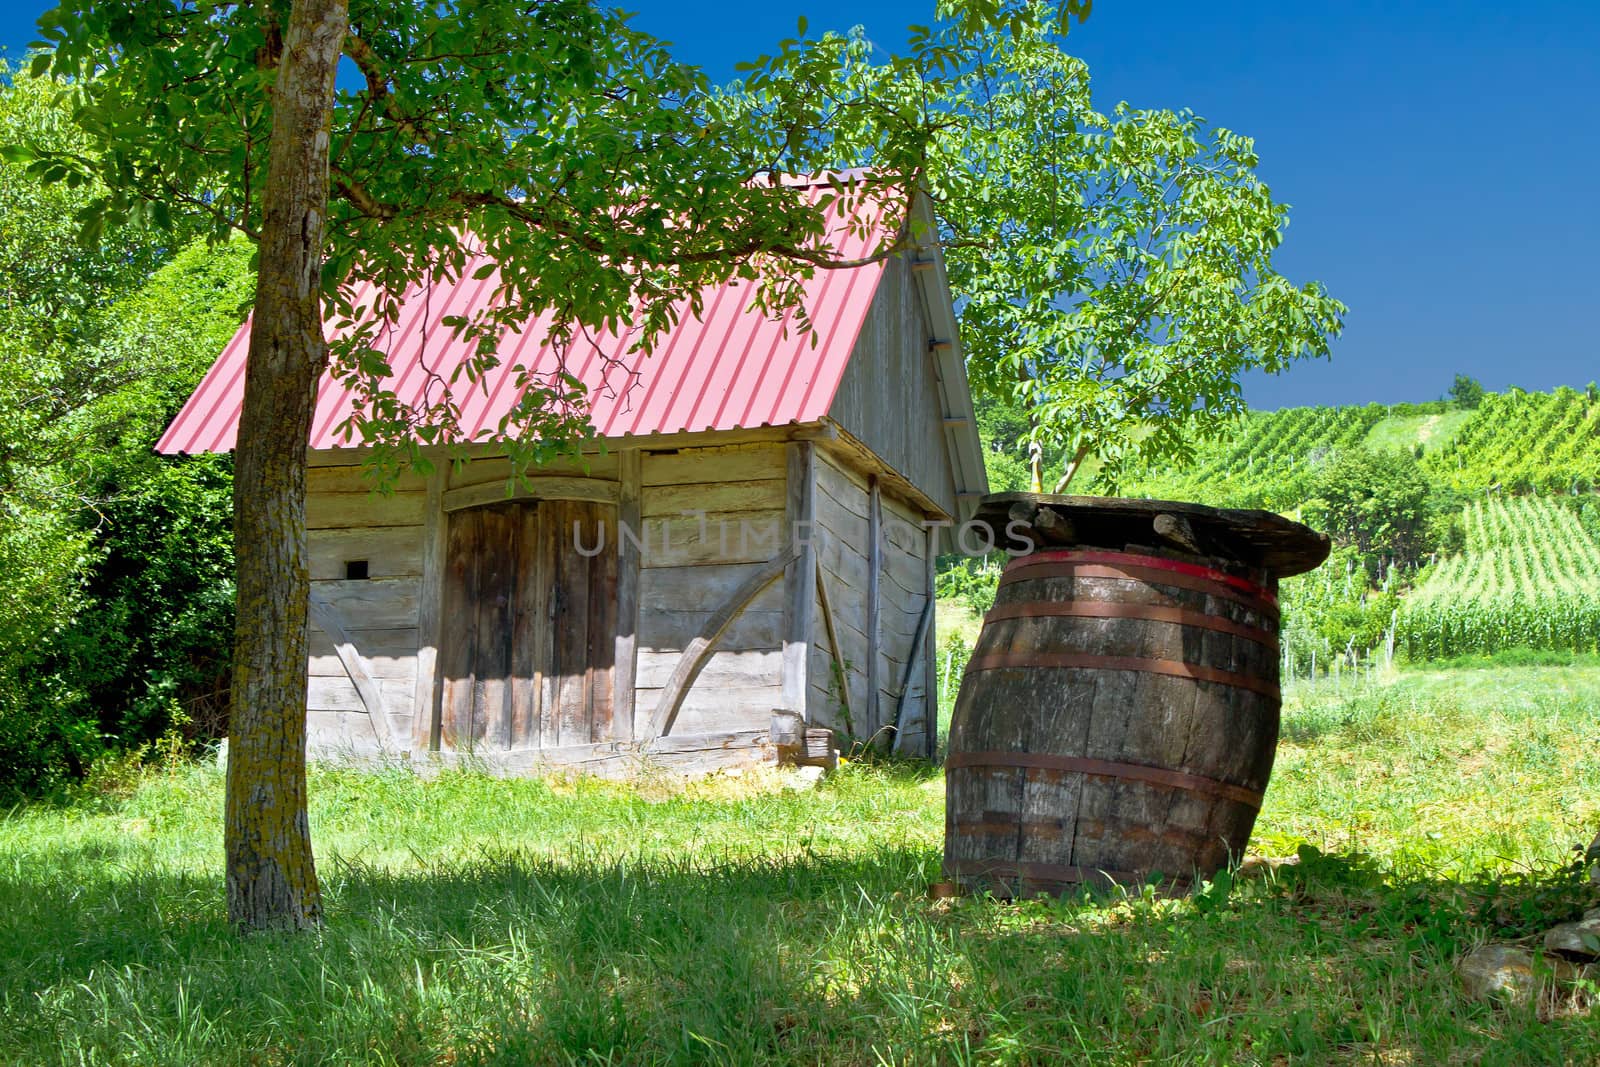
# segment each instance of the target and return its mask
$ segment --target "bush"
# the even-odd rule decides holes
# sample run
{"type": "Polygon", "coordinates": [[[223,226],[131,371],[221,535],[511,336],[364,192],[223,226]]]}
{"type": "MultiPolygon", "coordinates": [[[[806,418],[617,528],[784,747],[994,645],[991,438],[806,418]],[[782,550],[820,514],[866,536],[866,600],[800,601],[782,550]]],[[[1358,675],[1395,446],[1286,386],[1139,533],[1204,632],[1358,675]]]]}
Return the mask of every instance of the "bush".
{"type": "Polygon", "coordinates": [[[29,490],[0,495],[0,794],[38,793],[86,772],[94,760],[112,750],[138,751],[179,729],[192,738],[210,738],[226,727],[224,698],[232,639],[231,460],[226,456],[171,460],[153,455],[154,441],[236,327],[251,289],[248,245],[194,245],[182,251],[135,292],[94,316],[80,340],[28,363],[29,382],[52,382],[52,405],[20,404],[26,393],[0,374],[0,430],[25,424],[27,449],[0,458],[0,490],[12,484],[29,490]]]}
{"type": "Polygon", "coordinates": [[[1370,576],[1376,577],[1385,565],[1414,566],[1435,547],[1434,537],[1448,534],[1448,524],[1439,516],[1459,509],[1459,500],[1435,491],[1414,456],[1406,451],[1375,451],[1357,448],[1339,452],[1319,470],[1312,487],[1313,498],[1304,505],[1308,518],[1331,536],[1337,545],[1354,548],[1370,576]]]}

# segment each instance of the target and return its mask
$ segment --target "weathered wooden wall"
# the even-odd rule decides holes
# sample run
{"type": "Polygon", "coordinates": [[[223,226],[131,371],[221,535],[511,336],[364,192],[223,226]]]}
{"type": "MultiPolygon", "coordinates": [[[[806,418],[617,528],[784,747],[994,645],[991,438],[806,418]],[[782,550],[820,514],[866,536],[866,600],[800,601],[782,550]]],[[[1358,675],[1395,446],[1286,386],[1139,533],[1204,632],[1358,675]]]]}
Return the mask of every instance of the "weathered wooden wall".
{"type": "Polygon", "coordinates": [[[953,517],[958,514],[957,486],[943,424],[944,417],[930,345],[934,340],[919,287],[906,259],[889,260],[830,410],[829,415],[953,517]]]}
{"type": "MultiPolygon", "coordinates": [[[[927,538],[922,527],[922,516],[884,492],[878,491],[879,578],[872,581],[873,490],[869,478],[818,454],[816,502],[816,557],[827,603],[818,598],[810,661],[809,720],[863,737],[872,736],[893,723],[919,623],[928,602],[927,538]],[[831,629],[846,670],[836,670],[831,629]],[[875,627],[878,636],[875,666],[870,635],[875,627]]],[[[906,691],[902,727],[915,738],[903,750],[921,752],[928,698],[927,671],[915,670],[906,691]]]]}
{"type": "MultiPolygon", "coordinates": [[[[784,523],[786,455],[781,442],[645,453],[641,459],[643,536],[634,735],[644,739],[661,694],[683,650],[736,589],[779,553],[788,538],[784,523]]],[[[763,589],[722,635],[690,689],[669,732],[674,737],[710,732],[766,729],[782,695],[783,582],[777,581],[763,589]]]]}
{"type": "MultiPolygon", "coordinates": [[[[428,739],[415,737],[419,661],[432,671],[434,648],[419,633],[418,622],[436,575],[424,575],[429,540],[427,477],[404,474],[390,496],[373,496],[359,466],[364,454],[353,451],[317,455],[307,476],[308,556],[313,595],[331,606],[380,690],[400,748],[425,749],[428,739]],[[363,559],[370,565],[367,580],[346,580],[345,563],[363,559]]],[[[378,755],[380,746],[363,701],[327,634],[314,623],[309,626],[308,743],[311,751],[325,757],[378,755]]],[[[504,459],[481,459],[440,475],[444,490],[505,483],[510,467],[504,459]]],[[[539,473],[616,479],[618,459],[613,455],[557,461],[539,473]]],[[[442,529],[443,515],[435,513],[436,524],[442,529]]]]}
{"type": "MultiPolygon", "coordinates": [[[[391,496],[373,497],[357,465],[312,467],[308,472],[306,513],[311,594],[330,605],[378,685],[395,734],[408,740],[412,724],[418,648],[418,610],[424,541],[426,479],[412,474],[402,477],[391,496]],[[369,579],[345,580],[345,562],[365,559],[369,564],[369,579]]],[[[314,623],[308,626],[310,676],[307,695],[309,748],[320,755],[375,756],[380,748],[367,709],[328,635],[314,623]]]]}
{"type": "MultiPolygon", "coordinates": [[[[646,742],[663,691],[687,647],[742,584],[769,567],[792,536],[785,514],[795,495],[788,483],[796,445],[775,441],[637,453],[637,528],[623,535],[637,561],[638,626],[618,644],[635,652],[631,739],[646,742]]],[[[812,556],[828,594],[827,608],[813,589],[800,690],[812,721],[866,737],[893,723],[928,591],[927,543],[920,512],[843,459],[818,450],[802,469],[814,470],[812,556]],[[832,632],[837,636],[852,715],[847,722],[834,668],[832,632]],[[873,581],[871,532],[878,529],[878,577],[873,581]],[[879,635],[875,657],[869,634],[879,635]]],[[[357,466],[313,467],[308,505],[314,595],[330,604],[381,691],[400,748],[429,749],[430,737],[412,738],[416,706],[436,696],[435,636],[419,635],[419,615],[432,634],[452,623],[440,615],[439,575],[424,575],[425,561],[439,558],[438,533],[446,524],[442,509],[428,522],[428,480],[408,475],[390,497],[370,497],[357,466]],[[368,580],[344,580],[345,562],[368,560],[368,580]]],[[[794,581],[776,580],[760,591],[721,634],[689,688],[668,733],[674,739],[766,730],[773,709],[783,705],[786,594],[794,604],[794,581]]],[[[313,626],[309,708],[313,749],[323,755],[374,755],[380,748],[362,699],[327,637],[313,626]]],[[[438,477],[431,489],[433,502],[465,499],[453,491],[505,483],[506,461],[488,459],[438,477]]],[[[616,489],[623,465],[614,453],[542,468],[539,477],[573,475],[616,489]]],[[[928,672],[914,671],[905,698],[906,751],[921,751],[928,672]]]]}

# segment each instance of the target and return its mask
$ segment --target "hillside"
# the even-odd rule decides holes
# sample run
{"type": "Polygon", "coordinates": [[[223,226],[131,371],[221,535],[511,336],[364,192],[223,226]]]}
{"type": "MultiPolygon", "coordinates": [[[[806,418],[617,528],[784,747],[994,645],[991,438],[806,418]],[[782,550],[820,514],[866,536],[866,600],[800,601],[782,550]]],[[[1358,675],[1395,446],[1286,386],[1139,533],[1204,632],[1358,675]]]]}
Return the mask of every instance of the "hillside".
{"type": "Polygon", "coordinates": [[[1412,404],[1290,408],[1250,414],[1233,433],[1198,446],[1194,460],[1179,470],[1130,470],[1122,489],[1124,495],[1197,500],[1222,506],[1257,507],[1294,511],[1306,498],[1317,463],[1334,451],[1360,446],[1411,451],[1434,482],[1466,492],[1501,491],[1516,494],[1590,493],[1600,481],[1600,390],[1592,383],[1584,392],[1565,387],[1545,394],[1518,390],[1486,395],[1475,409],[1462,409],[1447,401],[1412,404]]]}
{"type": "Polygon", "coordinates": [[[1409,452],[1428,485],[1433,508],[1460,514],[1447,536],[1440,536],[1417,566],[1388,568],[1347,548],[1319,572],[1285,584],[1285,666],[1293,672],[1395,651],[1413,661],[1499,652],[1514,648],[1594,652],[1600,635],[1600,473],[1600,389],[1487,394],[1470,410],[1448,402],[1291,409],[1249,414],[1234,433],[1199,447],[1193,462],[1178,470],[1135,470],[1120,489],[1124,495],[1195,500],[1219,506],[1267,508],[1319,522],[1318,479],[1331,457],[1355,448],[1409,452]]]}
{"type": "MultiPolygon", "coordinates": [[[[1192,460],[1180,467],[1129,469],[1117,490],[1121,495],[1196,501],[1214,506],[1268,508],[1334,531],[1325,482],[1334,460],[1368,451],[1391,458],[1375,467],[1404,476],[1414,505],[1414,528],[1403,541],[1413,552],[1396,551],[1392,517],[1356,512],[1374,536],[1338,549],[1318,572],[1284,583],[1284,664],[1290,674],[1397,655],[1414,661],[1497,653],[1516,648],[1596,652],[1600,634],[1600,391],[1593,383],[1583,390],[1487,393],[1471,408],[1446,400],[1416,404],[1292,408],[1250,414],[1218,439],[1197,444],[1192,460]]],[[[991,447],[991,480],[997,490],[1025,488],[1025,467],[1001,447],[991,447]]],[[[980,411],[987,437],[998,442],[1024,426],[1015,411],[980,411]]],[[[952,595],[990,579],[969,567],[946,584],[952,595]]],[[[1100,494],[1092,462],[1072,490],[1100,494]]],[[[1399,498],[1406,485],[1364,486],[1399,498]]]]}

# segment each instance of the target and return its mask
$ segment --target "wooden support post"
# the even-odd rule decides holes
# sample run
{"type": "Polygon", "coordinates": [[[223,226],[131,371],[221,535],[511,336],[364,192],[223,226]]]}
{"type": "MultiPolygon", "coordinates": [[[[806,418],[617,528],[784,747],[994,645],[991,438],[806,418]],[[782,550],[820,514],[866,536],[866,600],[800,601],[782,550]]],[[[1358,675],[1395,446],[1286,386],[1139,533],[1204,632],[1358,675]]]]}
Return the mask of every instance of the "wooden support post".
{"type": "Polygon", "coordinates": [[[847,666],[839,641],[837,627],[830,597],[827,590],[827,581],[824,569],[819,565],[816,570],[817,593],[830,650],[831,658],[836,670],[840,689],[840,701],[844,719],[844,730],[847,735],[854,735],[853,714],[850,699],[850,685],[847,666]]]}
{"type": "Polygon", "coordinates": [[[782,652],[782,703],[784,708],[805,715],[807,711],[809,687],[809,653],[814,626],[816,555],[814,544],[816,470],[814,446],[809,440],[787,444],[786,540],[796,548],[796,557],[785,576],[784,630],[782,652]]]}
{"type": "Polygon", "coordinates": [[[439,749],[441,695],[438,677],[438,653],[441,636],[443,585],[446,556],[447,517],[443,509],[443,498],[449,465],[442,457],[435,457],[435,468],[428,477],[423,529],[423,546],[419,581],[417,670],[414,691],[411,751],[418,754],[439,749]]]}
{"type": "Polygon", "coordinates": [[[919,657],[923,656],[927,636],[932,626],[935,607],[932,600],[928,599],[925,603],[907,655],[907,660],[896,700],[891,741],[891,752],[900,753],[906,752],[906,742],[903,734],[905,725],[905,707],[918,668],[921,664],[919,657]]]}
{"type": "Polygon", "coordinates": [[[880,636],[882,548],[882,508],[881,487],[877,475],[869,477],[868,572],[866,634],[868,641],[867,672],[867,703],[864,727],[868,738],[874,739],[885,724],[882,714],[880,660],[882,648],[880,636]]]}
{"type": "Polygon", "coordinates": [[[636,664],[641,560],[641,543],[634,538],[643,538],[641,505],[642,485],[642,458],[639,448],[629,448],[619,452],[619,476],[620,484],[617,538],[617,602],[613,668],[613,699],[611,738],[616,741],[632,741],[634,734],[636,664]]]}

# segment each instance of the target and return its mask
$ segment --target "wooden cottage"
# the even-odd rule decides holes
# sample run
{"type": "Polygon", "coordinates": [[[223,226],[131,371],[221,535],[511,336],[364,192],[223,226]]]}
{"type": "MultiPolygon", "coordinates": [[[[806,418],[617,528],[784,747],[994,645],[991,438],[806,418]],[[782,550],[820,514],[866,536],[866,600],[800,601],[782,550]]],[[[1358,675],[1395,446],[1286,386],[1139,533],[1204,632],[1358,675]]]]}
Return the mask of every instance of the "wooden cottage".
{"type": "MultiPolygon", "coordinates": [[[[693,770],[776,758],[797,721],[853,738],[894,737],[898,751],[930,753],[935,743],[934,558],[987,485],[940,249],[929,245],[882,264],[816,274],[804,300],[818,340],[747,310],[748,282],[707,293],[701,318],[688,317],[645,359],[566,358],[588,389],[598,441],[579,458],[542,467],[512,486],[508,462],[487,452],[461,468],[404,476],[392,496],[370,494],[361,475],[365,453],[335,432],[351,405],[340,386],[324,382],[311,432],[307,511],[311,579],[309,737],[312,756],[471,758],[506,774],[559,765],[612,773],[650,762],[693,770]]],[[[414,400],[427,383],[421,363],[446,375],[466,346],[432,324],[488,298],[495,279],[473,280],[470,264],[460,280],[405,299],[389,353],[397,395],[414,400]]],[[[168,454],[232,449],[248,338],[248,323],[220,356],[157,447],[168,454]]],[[[462,403],[466,430],[493,427],[513,401],[512,364],[551,365],[537,324],[503,344],[503,365],[462,403]]],[[[860,255],[870,237],[839,235],[840,254],[860,255]]]]}

